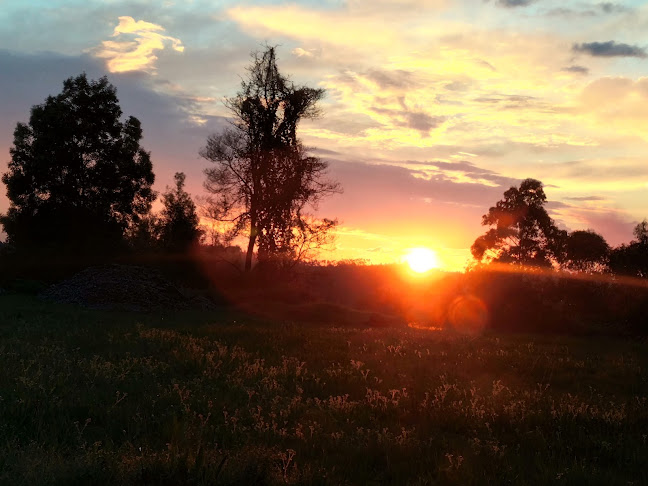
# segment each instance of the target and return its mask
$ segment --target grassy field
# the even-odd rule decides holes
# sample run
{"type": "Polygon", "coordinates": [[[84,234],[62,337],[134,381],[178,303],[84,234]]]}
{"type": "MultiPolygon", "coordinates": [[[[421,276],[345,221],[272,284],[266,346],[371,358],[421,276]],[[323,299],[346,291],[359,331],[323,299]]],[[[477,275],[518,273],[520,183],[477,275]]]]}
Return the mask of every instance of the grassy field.
{"type": "Polygon", "coordinates": [[[648,373],[648,344],[642,341],[552,336],[489,334],[473,337],[420,329],[336,327],[336,323],[301,325],[297,322],[271,322],[230,311],[149,315],[91,311],[45,303],[29,296],[0,295],[0,484],[23,485],[340,484],[648,484],[648,373]]]}

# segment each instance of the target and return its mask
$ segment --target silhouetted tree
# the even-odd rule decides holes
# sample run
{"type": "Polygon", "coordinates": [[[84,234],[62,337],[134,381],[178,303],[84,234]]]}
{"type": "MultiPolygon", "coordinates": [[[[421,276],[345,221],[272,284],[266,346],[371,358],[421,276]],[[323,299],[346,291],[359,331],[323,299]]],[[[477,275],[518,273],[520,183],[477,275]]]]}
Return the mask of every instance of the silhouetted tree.
{"type": "Polygon", "coordinates": [[[642,222],[636,225],[633,232],[635,239],[628,244],[624,244],[612,250],[610,256],[610,268],[615,273],[634,276],[644,277],[648,277],[648,221],[644,219],[642,222]]]}
{"type": "Polygon", "coordinates": [[[159,215],[149,213],[141,218],[129,228],[126,234],[128,242],[132,250],[145,252],[154,251],[160,248],[160,230],[161,228],[159,215]]]}
{"type": "Polygon", "coordinates": [[[167,187],[167,191],[162,196],[162,200],[164,207],[161,214],[159,225],[160,240],[164,248],[176,251],[184,251],[193,244],[197,243],[203,233],[199,227],[199,219],[196,211],[196,207],[191,197],[184,189],[185,179],[185,173],[179,172],[174,175],[175,183],[175,188],[171,189],[167,187]]]}
{"type": "Polygon", "coordinates": [[[248,77],[242,83],[242,90],[226,103],[234,118],[232,127],[209,137],[201,155],[208,160],[215,163],[215,167],[207,169],[205,187],[212,196],[209,203],[210,216],[217,220],[232,222],[230,237],[247,231],[248,235],[245,269],[250,270],[255,246],[259,261],[282,260],[297,257],[297,248],[307,235],[315,231],[329,231],[337,222],[332,220],[318,226],[310,224],[304,212],[308,206],[314,207],[321,198],[340,191],[339,184],[323,179],[328,163],[309,155],[297,137],[296,132],[300,120],[318,116],[317,103],[323,96],[324,90],[295,85],[278,72],[274,47],[267,47],[263,53],[254,53],[248,77]]]}
{"type": "Polygon", "coordinates": [[[310,261],[322,249],[327,247],[332,244],[334,240],[334,236],[330,231],[338,224],[337,220],[332,220],[325,218],[320,220],[310,219],[304,219],[298,223],[299,225],[294,232],[292,243],[293,250],[290,255],[290,260],[286,263],[293,264],[297,262],[310,261]]]}
{"type": "Polygon", "coordinates": [[[562,263],[563,267],[568,269],[587,272],[602,272],[607,271],[610,253],[610,247],[601,235],[591,230],[584,231],[580,230],[570,233],[565,242],[565,257],[562,263]]]}
{"type": "Polygon", "coordinates": [[[155,195],[151,188],[154,178],[149,154],[138,145],[143,134],[140,123],[134,116],[120,122],[121,113],[115,89],[104,77],[96,81],[89,81],[84,74],[65,80],[62,92],[56,96],[49,96],[43,104],[32,107],[29,124],[18,123],[14,132],[14,140],[8,170],[2,177],[11,204],[8,212],[0,217],[10,242],[18,249],[52,247],[60,251],[76,252],[115,249],[122,243],[125,230],[142,215],[148,212],[155,195]]]}
{"type": "Polygon", "coordinates": [[[504,193],[504,198],[496,203],[483,217],[481,224],[492,227],[485,234],[477,238],[471,248],[474,259],[533,266],[551,266],[553,262],[561,259],[566,232],[558,229],[544,207],[546,196],[541,182],[534,179],[525,179],[518,188],[512,187],[504,193]]]}
{"type": "Polygon", "coordinates": [[[641,245],[644,245],[648,247],[648,220],[644,219],[643,221],[636,225],[633,230],[633,234],[635,237],[635,242],[641,245]]]}

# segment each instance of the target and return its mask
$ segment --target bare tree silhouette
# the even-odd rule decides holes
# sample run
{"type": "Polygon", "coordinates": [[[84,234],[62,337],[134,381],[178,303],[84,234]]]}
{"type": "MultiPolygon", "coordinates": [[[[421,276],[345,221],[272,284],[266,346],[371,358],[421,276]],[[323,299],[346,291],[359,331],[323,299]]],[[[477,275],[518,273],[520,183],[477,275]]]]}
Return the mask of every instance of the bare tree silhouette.
{"type": "Polygon", "coordinates": [[[211,195],[208,206],[210,216],[217,220],[232,222],[230,237],[246,232],[248,236],[245,270],[250,271],[255,247],[259,261],[294,259],[303,254],[303,243],[322,240],[311,236],[319,232],[329,232],[337,222],[331,219],[325,224],[312,224],[305,212],[308,206],[314,207],[324,197],[341,191],[339,184],[324,178],[328,164],[316,157],[310,156],[297,137],[297,128],[301,119],[318,117],[317,102],[323,97],[324,91],[303,86],[296,86],[277,71],[275,47],[267,47],[264,52],[254,54],[248,77],[242,83],[242,90],[226,102],[234,118],[232,127],[209,137],[201,155],[216,165],[206,170],[205,188],[211,195]]]}

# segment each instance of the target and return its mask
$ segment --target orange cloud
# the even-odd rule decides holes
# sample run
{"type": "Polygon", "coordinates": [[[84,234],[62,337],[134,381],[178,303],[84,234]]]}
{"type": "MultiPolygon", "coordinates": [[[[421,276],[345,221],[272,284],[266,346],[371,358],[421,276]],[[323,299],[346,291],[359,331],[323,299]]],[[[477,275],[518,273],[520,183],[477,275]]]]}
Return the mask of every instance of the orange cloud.
{"type": "Polygon", "coordinates": [[[165,30],[162,26],[141,20],[137,21],[129,16],[120,16],[118,24],[115,28],[112,35],[116,40],[103,41],[100,46],[92,51],[95,56],[107,60],[108,69],[112,72],[141,71],[155,72],[155,62],[158,58],[155,53],[170,46],[174,51],[183,52],[184,48],[181,40],[161,33],[165,30]]]}

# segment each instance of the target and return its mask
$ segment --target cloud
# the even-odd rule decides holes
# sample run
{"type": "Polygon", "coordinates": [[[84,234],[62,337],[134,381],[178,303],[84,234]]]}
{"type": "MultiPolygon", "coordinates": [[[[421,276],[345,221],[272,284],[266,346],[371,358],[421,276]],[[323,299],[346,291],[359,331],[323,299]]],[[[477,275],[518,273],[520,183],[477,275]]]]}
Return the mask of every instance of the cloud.
{"type": "Polygon", "coordinates": [[[128,16],[121,16],[111,36],[117,40],[102,41],[100,46],[90,51],[97,57],[106,60],[108,69],[113,72],[144,71],[154,73],[156,69],[155,64],[158,58],[155,52],[163,50],[170,46],[174,51],[183,52],[184,48],[181,40],[161,33],[165,30],[162,26],[140,20],[138,21],[128,16]]]}
{"type": "Polygon", "coordinates": [[[525,7],[535,2],[535,0],[498,0],[497,5],[507,8],[525,7]]]}
{"type": "Polygon", "coordinates": [[[540,110],[551,110],[551,108],[548,104],[543,102],[536,97],[527,95],[512,95],[493,93],[486,96],[479,97],[474,100],[475,102],[498,105],[498,109],[514,110],[518,109],[525,110],[533,109],[540,110]]]}
{"type": "Polygon", "coordinates": [[[565,197],[565,199],[575,201],[587,202],[592,201],[602,201],[607,200],[603,197],[599,196],[576,196],[572,197],[565,197]]]}
{"type": "Polygon", "coordinates": [[[648,57],[645,49],[638,46],[621,43],[617,43],[614,41],[609,41],[605,42],[594,42],[575,44],[572,47],[572,51],[587,54],[597,57],[633,57],[644,58],[648,57]]]}
{"type": "Polygon", "coordinates": [[[435,117],[422,112],[403,110],[384,109],[384,108],[375,107],[371,109],[375,112],[388,116],[396,126],[409,128],[419,131],[423,136],[427,136],[431,130],[437,128],[445,121],[445,117],[435,117]]]}
{"type": "Polygon", "coordinates": [[[400,69],[389,71],[391,70],[373,68],[362,74],[366,79],[373,82],[382,89],[396,88],[401,89],[408,89],[420,86],[420,84],[415,80],[412,72],[410,71],[400,69]]]}
{"type": "Polygon", "coordinates": [[[334,126],[325,120],[323,125],[338,133],[350,133],[347,127],[358,137],[379,137],[382,131],[383,143],[398,139],[400,134],[410,138],[417,137],[421,139],[427,138],[433,130],[440,128],[449,117],[432,112],[436,106],[425,103],[414,94],[429,88],[420,77],[407,70],[401,69],[384,69],[370,68],[365,70],[356,72],[348,70],[330,76],[323,84],[337,102],[336,110],[353,110],[352,117],[347,111],[334,126]],[[348,120],[356,120],[355,127],[349,126],[348,120]],[[384,134],[390,132],[389,136],[384,134]]]}
{"type": "Polygon", "coordinates": [[[609,2],[603,2],[596,5],[602,12],[607,14],[620,13],[625,12],[629,10],[626,6],[609,2]]]}
{"type": "Polygon", "coordinates": [[[594,5],[589,5],[583,4],[579,5],[575,8],[557,7],[546,11],[545,15],[555,17],[563,17],[567,18],[572,17],[591,18],[603,15],[611,15],[628,12],[630,8],[626,6],[609,2],[604,2],[594,5]]]}
{"type": "Polygon", "coordinates": [[[441,126],[446,119],[445,117],[435,117],[420,111],[410,111],[406,109],[395,109],[376,107],[371,107],[371,111],[389,118],[391,123],[398,127],[402,127],[416,130],[424,137],[429,135],[430,131],[441,126]]]}
{"type": "Polygon", "coordinates": [[[480,65],[485,67],[491,71],[493,72],[497,72],[497,69],[490,63],[482,59],[475,59],[475,62],[480,65]]]}
{"type": "Polygon", "coordinates": [[[560,209],[568,208],[572,207],[572,206],[566,203],[559,201],[546,201],[546,206],[550,213],[555,210],[560,209]]]}
{"type": "Polygon", "coordinates": [[[561,69],[561,70],[565,72],[569,72],[579,74],[588,74],[590,70],[586,67],[577,65],[570,65],[572,66],[565,67],[561,69]]]}
{"type": "Polygon", "coordinates": [[[314,57],[314,53],[310,50],[306,50],[302,48],[298,47],[291,51],[295,56],[300,57],[314,57]]]}
{"type": "Polygon", "coordinates": [[[408,161],[404,164],[408,166],[422,166],[425,172],[430,172],[425,169],[434,169],[434,172],[441,174],[449,180],[462,183],[476,183],[491,186],[497,186],[503,188],[507,188],[518,183],[517,179],[501,175],[491,170],[479,167],[468,161],[462,160],[460,161],[427,161],[423,162],[417,161],[408,161]]]}

